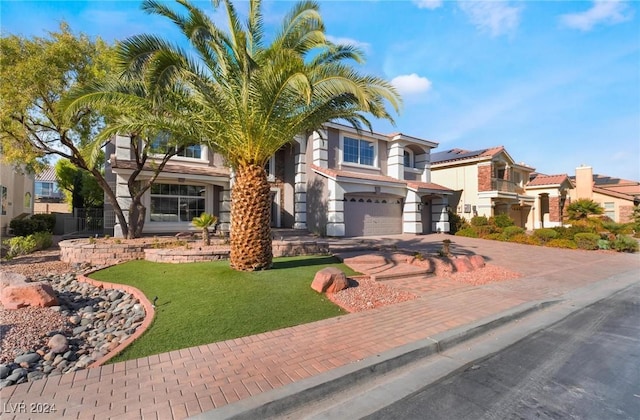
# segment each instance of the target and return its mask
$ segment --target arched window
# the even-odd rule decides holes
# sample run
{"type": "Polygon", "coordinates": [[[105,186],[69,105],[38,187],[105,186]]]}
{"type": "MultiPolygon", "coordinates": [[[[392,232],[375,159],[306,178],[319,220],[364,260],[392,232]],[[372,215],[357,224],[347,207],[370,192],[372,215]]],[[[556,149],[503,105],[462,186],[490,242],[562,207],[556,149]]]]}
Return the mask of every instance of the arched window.
{"type": "Polygon", "coordinates": [[[410,150],[405,148],[404,153],[404,166],[407,168],[415,168],[414,153],[410,150]]]}
{"type": "Polygon", "coordinates": [[[30,192],[26,192],[24,198],[24,208],[30,208],[31,206],[31,200],[32,196],[30,192]]]}

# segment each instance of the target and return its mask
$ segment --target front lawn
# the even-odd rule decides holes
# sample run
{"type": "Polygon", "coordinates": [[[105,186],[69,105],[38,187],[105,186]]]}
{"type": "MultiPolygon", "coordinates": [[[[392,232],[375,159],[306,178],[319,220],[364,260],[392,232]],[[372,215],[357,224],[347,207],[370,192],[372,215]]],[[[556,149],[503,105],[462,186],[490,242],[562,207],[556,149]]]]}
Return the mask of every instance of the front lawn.
{"type": "Polygon", "coordinates": [[[307,256],[274,259],[274,269],[257,272],[239,272],[231,270],[227,261],[205,263],[173,264],[154,263],[145,261],[132,261],[90,274],[95,279],[134,286],[143,292],[151,302],[157,296],[155,320],[147,332],[112,361],[122,361],[193,346],[231,339],[324,319],[347,313],[324,297],[312,290],[310,286],[316,271],[328,266],[338,267],[348,275],[356,274],[332,256],[307,256]]]}

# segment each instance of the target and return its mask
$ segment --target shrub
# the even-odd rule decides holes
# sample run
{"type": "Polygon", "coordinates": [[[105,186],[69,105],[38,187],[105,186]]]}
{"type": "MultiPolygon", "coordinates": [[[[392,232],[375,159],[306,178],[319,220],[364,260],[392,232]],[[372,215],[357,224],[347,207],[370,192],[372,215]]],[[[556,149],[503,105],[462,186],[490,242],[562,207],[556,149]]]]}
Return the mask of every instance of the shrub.
{"type": "Polygon", "coordinates": [[[448,212],[450,227],[450,233],[453,234],[462,229],[469,227],[469,225],[467,221],[462,217],[455,213],[451,211],[448,212]]]}
{"type": "Polygon", "coordinates": [[[540,243],[539,239],[533,236],[529,235],[525,233],[520,233],[522,234],[517,234],[509,238],[509,242],[511,242],[532,245],[540,245],[540,243]]]}
{"type": "Polygon", "coordinates": [[[475,229],[474,229],[470,227],[469,228],[465,228],[460,230],[456,232],[455,236],[461,236],[474,238],[478,238],[478,234],[475,229]]]}
{"type": "Polygon", "coordinates": [[[557,238],[559,237],[559,233],[556,230],[548,228],[543,228],[535,230],[534,229],[533,235],[539,239],[544,243],[557,238]]]}
{"type": "Polygon", "coordinates": [[[578,247],[578,248],[588,250],[594,250],[598,249],[598,241],[601,239],[599,235],[594,233],[579,233],[574,236],[574,239],[578,247]]]}
{"type": "Polygon", "coordinates": [[[476,232],[480,238],[486,238],[492,234],[497,233],[497,228],[493,226],[489,225],[484,225],[480,226],[476,226],[472,228],[476,231],[476,232]]]}
{"type": "Polygon", "coordinates": [[[559,233],[558,239],[566,239],[573,240],[575,235],[578,233],[595,233],[595,230],[591,227],[585,225],[581,225],[577,224],[578,225],[574,225],[567,227],[556,227],[552,229],[559,233]]]}
{"type": "Polygon", "coordinates": [[[48,226],[48,222],[41,218],[33,218],[18,219],[12,219],[9,225],[12,231],[15,236],[27,236],[32,234],[36,232],[42,232],[49,231],[48,226]]]}
{"type": "Polygon", "coordinates": [[[471,220],[471,225],[475,227],[480,226],[485,226],[489,225],[489,221],[486,216],[474,216],[471,220]]]}
{"type": "Polygon", "coordinates": [[[503,241],[507,239],[500,233],[491,233],[485,236],[484,235],[484,239],[495,240],[503,241]]]}
{"type": "Polygon", "coordinates": [[[605,239],[599,239],[597,242],[598,248],[602,250],[610,250],[611,248],[611,244],[609,240],[605,239]]]}
{"type": "Polygon", "coordinates": [[[34,214],[31,218],[31,220],[39,220],[43,221],[46,225],[46,231],[52,233],[54,232],[54,230],[56,222],[56,216],[52,214],[34,214]]]}
{"type": "Polygon", "coordinates": [[[603,222],[602,227],[607,231],[615,235],[624,234],[633,234],[633,223],[625,223],[627,224],[612,222],[603,222]]]}
{"type": "Polygon", "coordinates": [[[507,214],[500,214],[493,217],[489,220],[490,223],[500,228],[504,228],[515,225],[515,224],[514,220],[510,218],[507,214]]]}
{"type": "Polygon", "coordinates": [[[51,233],[47,232],[39,232],[26,236],[19,236],[6,240],[5,243],[9,248],[7,254],[7,258],[12,258],[16,256],[29,254],[35,251],[49,248],[53,242],[51,233]]]}
{"type": "Polygon", "coordinates": [[[573,240],[565,239],[552,239],[545,244],[545,245],[549,247],[563,248],[568,249],[577,249],[577,245],[576,244],[573,240]]]}
{"type": "Polygon", "coordinates": [[[578,199],[570,204],[567,209],[567,212],[570,220],[580,220],[587,219],[591,215],[597,215],[601,214],[605,211],[599,204],[594,201],[590,199],[578,199]]]}
{"type": "Polygon", "coordinates": [[[619,252],[637,252],[639,249],[638,241],[635,239],[626,235],[619,235],[611,244],[612,248],[619,252]]]}
{"type": "Polygon", "coordinates": [[[501,235],[504,240],[508,240],[512,237],[516,235],[524,234],[525,230],[524,229],[517,226],[508,226],[503,229],[503,230],[501,235]]]}

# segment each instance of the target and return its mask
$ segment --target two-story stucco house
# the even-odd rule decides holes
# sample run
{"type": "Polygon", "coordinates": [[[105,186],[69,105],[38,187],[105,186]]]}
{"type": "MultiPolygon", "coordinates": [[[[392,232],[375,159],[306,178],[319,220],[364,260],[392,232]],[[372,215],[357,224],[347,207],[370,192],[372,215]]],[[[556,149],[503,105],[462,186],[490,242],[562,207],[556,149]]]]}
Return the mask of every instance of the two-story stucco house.
{"type": "MultiPolygon", "coordinates": [[[[447,209],[448,198],[453,192],[445,187],[432,183],[430,177],[430,152],[438,143],[401,134],[386,135],[361,131],[339,124],[327,123],[321,132],[298,136],[274,155],[265,167],[271,185],[272,209],[272,227],[306,230],[322,235],[333,236],[358,236],[411,233],[449,232],[447,209]]],[[[149,234],[181,231],[189,229],[192,218],[205,211],[219,217],[221,231],[229,229],[233,175],[220,156],[205,146],[193,146],[171,159],[143,200],[147,210],[144,232],[149,234]]],[[[127,179],[135,167],[128,137],[116,136],[107,147],[106,177],[114,187],[123,207],[128,208],[127,179]]],[[[105,225],[109,228],[109,219],[115,236],[120,233],[114,218],[105,216],[105,225]]],[[[140,177],[151,176],[151,165],[140,177]]],[[[105,203],[105,212],[109,212],[109,205],[105,203]]]]}
{"type": "Polygon", "coordinates": [[[536,201],[536,197],[529,195],[525,188],[533,168],[524,164],[516,163],[503,146],[493,148],[471,151],[459,149],[453,149],[431,154],[431,179],[436,183],[456,191],[449,202],[453,210],[459,215],[468,220],[475,216],[484,216],[489,217],[501,214],[506,214],[513,219],[518,226],[530,229],[534,226],[534,214],[533,209],[536,201]]]}

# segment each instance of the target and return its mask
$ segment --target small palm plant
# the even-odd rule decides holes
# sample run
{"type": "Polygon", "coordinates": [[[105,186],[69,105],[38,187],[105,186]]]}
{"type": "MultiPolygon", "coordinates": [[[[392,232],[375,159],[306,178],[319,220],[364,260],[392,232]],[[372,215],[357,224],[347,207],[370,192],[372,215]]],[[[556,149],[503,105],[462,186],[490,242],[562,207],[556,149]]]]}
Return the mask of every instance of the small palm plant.
{"type": "Polygon", "coordinates": [[[202,213],[199,217],[192,218],[192,224],[197,228],[202,229],[202,237],[204,245],[210,245],[210,237],[209,228],[216,225],[218,218],[211,214],[206,213],[202,213]]]}

